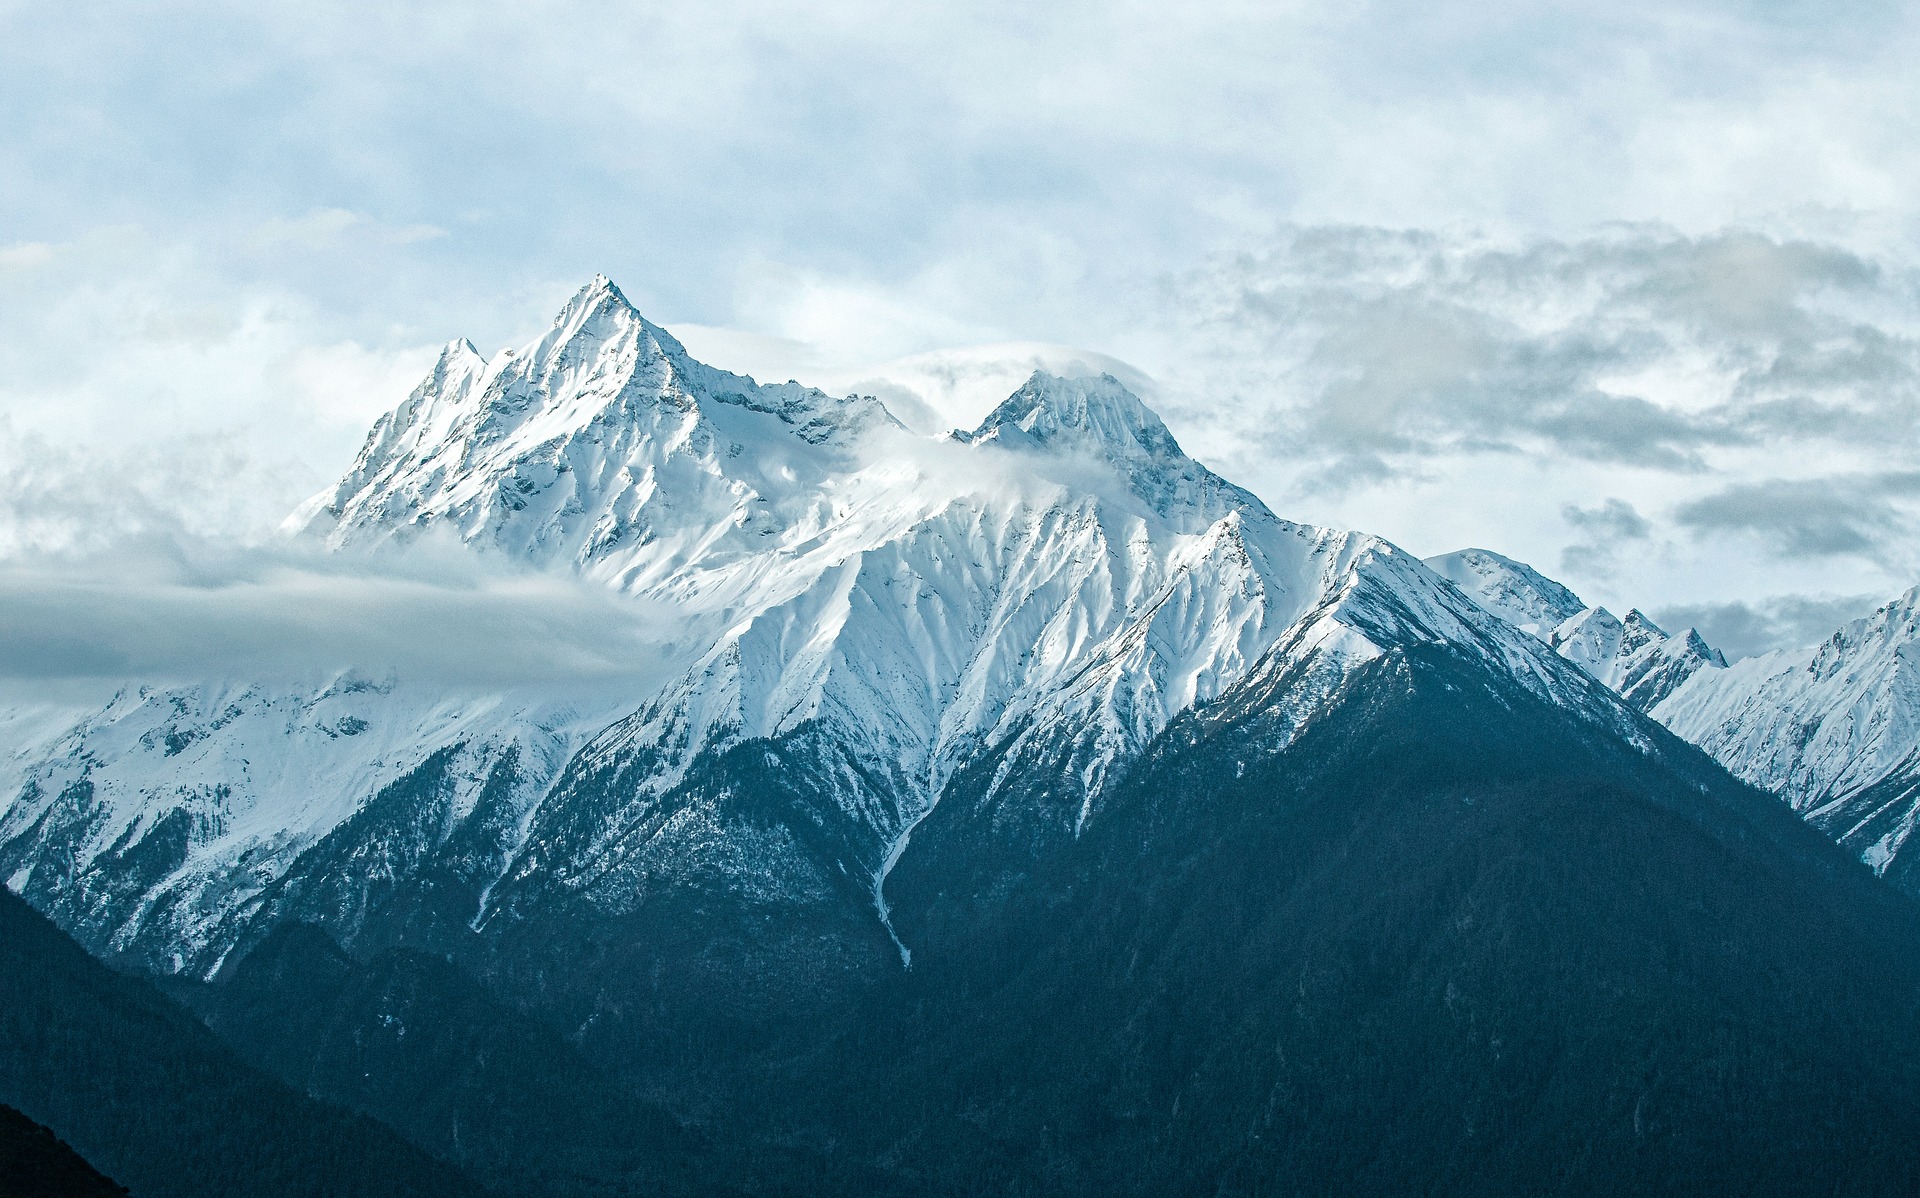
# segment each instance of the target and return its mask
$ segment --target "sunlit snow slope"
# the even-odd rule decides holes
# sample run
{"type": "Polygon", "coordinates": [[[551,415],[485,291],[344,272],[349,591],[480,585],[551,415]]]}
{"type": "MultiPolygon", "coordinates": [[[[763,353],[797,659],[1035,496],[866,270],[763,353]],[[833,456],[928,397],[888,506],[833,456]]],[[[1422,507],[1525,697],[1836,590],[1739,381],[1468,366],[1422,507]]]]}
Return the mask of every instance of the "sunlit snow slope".
{"type": "Polygon", "coordinates": [[[1488,614],[1417,561],[1377,538],[1292,524],[1186,456],[1161,421],[1115,379],[1035,375],[973,430],[929,438],[908,432],[875,400],[757,382],[699,364],[603,277],[578,293],[538,343],[488,359],[455,341],[409,400],[379,420],[346,478],[291,517],[288,530],[346,551],[403,552],[413,538],[447,535],[518,565],[568,571],[629,594],[658,644],[663,684],[616,695],[452,693],[374,672],[272,687],[250,680],[128,691],[75,726],[9,746],[0,857],[7,881],[90,943],[162,969],[203,973],[274,921],[310,919],[350,942],[382,920],[497,928],[565,902],[622,913],[661,893],[721,891],[771,905],[859,900],[888,925],[887,872],[959,770],[992,760],[994,781],[1041,776],[1052,817],[1073,834],[1100,816],[1101,796],[1175,715],[1258,673],[1276,679],[1267,699],[1297,731],[1355,668],[1397,645],[1441,641],[1475,655],[1521,686],[1641,736],[1634,717],[1542,643],[1488,614]],[[746,804],[760,789],[779,796],[775,809],[746,804]]]}
{"type": "Polygon", "coordinates": [[[1574,662],[1642,711],[1652,709],[1700,669],[1725,667],[1727,661],[1691,628],[1670,635],[1636,608],[1620,619],[1603,607],[1588,606],[1571,590],[1521,563],[1484,549],[1470,549],[1425,559],[1426,564],[1461,588],[1485,609],[1547,642],[1563,657],[1574,662]]]}
{"type": "Polygon", "coordinates": [[[1818,646],[1766,654],[1690,680],[1654,709],[1653,714],[1677,733],[1703,746],[1737,775],[1780,796],[1886,876],[1909,890],[1920,889],[1920,867],[1901,855],[1920,816],[1920,588],[1902,595],[1867,617],[1847,624],[1818,646]]]}

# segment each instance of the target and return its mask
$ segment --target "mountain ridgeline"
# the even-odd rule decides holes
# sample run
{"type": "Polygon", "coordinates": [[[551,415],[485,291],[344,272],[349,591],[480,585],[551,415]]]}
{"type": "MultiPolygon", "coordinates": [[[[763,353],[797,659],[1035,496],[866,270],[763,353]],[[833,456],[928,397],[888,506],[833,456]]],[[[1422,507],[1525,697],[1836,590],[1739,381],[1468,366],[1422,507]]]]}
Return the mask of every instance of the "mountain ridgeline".
{"type": "Polygon", "coordinates": [[[12,1108],[0,1104],[0,1198],[122,1198],[128,1191],[98,1172],[51,1131],[12,1108]]]}
{"type": "Polygon", "coordinates": [[[1538,636],[1675,732],[1713,754],[1730,772],[1778,797],[1896,886],[1920,896],[1920,858],[1902,854],[1920,817],[1920,672],[1920,589],[1907,592],[1862,619],[1851,621],[1818,645],[1769,653],[1730,665],[1691,628],[1670,636],[1636,609],[1621,621],[1603,608],[1587,607],[1571,591],[1522,563],[1476,548],[1427,560],[1489,611],[1538,636]]]}
{"type": "Polygon", "coordinates": [[[626,594],[656,648],[658,681],[609,697],[604,688],[459,688],[367,670],[293,682],[247,679],[127,688],[100,712],[10,753],[0,864],[12,887],[98,955],[159,977],[255,1068],[374,1118],[485,1183],[516,1193],[1314,1194],[1330,1192],[1906,1192],[1920,1169],[1920,913],[1783,804],[1669,731],[1662,713],[1729,666],[1694,636],[1614,617],[1494,554],[1423,563],[1378,538],[1290,523],[1186,455],[1155,413],[1113,379],[1035,376],[973,430],[922,438],[871,399],[761,383],[699,364],[602,278],[581,291],[537,344],[489,358],[456,341],[409,400],[379,421],[347,477],[294,514],[289,531],[336,554],[403,553],[428,538],[626,594]]]}

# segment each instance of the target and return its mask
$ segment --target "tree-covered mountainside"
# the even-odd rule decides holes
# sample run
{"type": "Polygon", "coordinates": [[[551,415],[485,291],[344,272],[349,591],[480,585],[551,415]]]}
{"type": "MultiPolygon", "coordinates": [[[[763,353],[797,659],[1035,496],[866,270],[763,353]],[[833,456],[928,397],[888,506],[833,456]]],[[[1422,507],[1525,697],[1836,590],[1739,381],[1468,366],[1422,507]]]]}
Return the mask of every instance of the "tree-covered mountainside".
{"type": "MultiPolygon", "coordinates": [[[[662,1106],[611,1078],[538,1013],[507,1006],[445,957],[402,949],[386,949],[367,961],[356,960],[313,925],[294,924],[279,929],[210,984],[171,983],[219,1035],[252,1063],[313,1094],[379,1119],[504,1194],[558,1198],[638,1194],[793,1195],[888,1192],[892,1179],[884,1169],[826,1160],[802,1146],[777,1142],[755,1125],[709,1118],[701,1129],[689,1129],[662,1106]]],[[[750,1057],[753,1045],[722,1045],[716,1048],[750,1057]]]]}
{"type": "Polygon", "coordinates": [[[385,951],[368,963],[355,962],[318,928],[297,923],[280,928],[211,986],[196,988],[193,1000],[214,1030],[249,1060],[308,1092],[378,1118],[503,1192],[518,1195],[685,1191],[695,1178],[698,1142],[662,1111],[604,1078],[561,1034],[497,1001],[443,957],[397,949],[385,951]]]}
{"type": "Polygon", "coordinates": [[[1006,1163],[1003,1180],[1056,1193],[1904,1193],[1920,1173],[1920,921],[1912,905],[1789,813],[1650,724],[1644,748],[1606,736],[1433,648],[1382,659],[1283,756],[1261,752],[1272,721],[1255,700],[1182,721],[1116,798],[1112,816],[1061,852],[1020,867],[991,802],[942,807],[897,869],[902,933],[918,945],[913,977],[889,1005],[915,1012],[899,1039],[873,1049],[903,1081],[882,1100],[856,1086],[850,1108],[918,1111],[893,1133],[931,1175],[949,1152],[1006,1163]]]}
{"type": "Polygon", "coordinates": [[[247,1065],[186,1011],[146,983],[108,970],[13,893],[0,893],[0,1099],[50,1129],[89,1162],[143,1198],[277,1195],[328,1198],[375,1194],[424,1198],[467,1198],[483,1193],[472,1181],[372,1121],[315,1101],[247,1065]]]}
{"type": "Polygon", "coordinates": [[[1776,796],[1895,885],[1920,896],[1920,859],[1902,855],[1920,818],[1920,654],[1920,591],[1910,591],[1838,629],[1821,642],[1728,663],[1691,628],[1670,637],[1635,609],[1622,621],[1601,608],[1586,608],[1570,590],[1523,564],[1486,550],[1470,549],[1425,560],[1493,614],[1534,633],[1682,737],[1706,750],[1736,776],[1776,796]]]}

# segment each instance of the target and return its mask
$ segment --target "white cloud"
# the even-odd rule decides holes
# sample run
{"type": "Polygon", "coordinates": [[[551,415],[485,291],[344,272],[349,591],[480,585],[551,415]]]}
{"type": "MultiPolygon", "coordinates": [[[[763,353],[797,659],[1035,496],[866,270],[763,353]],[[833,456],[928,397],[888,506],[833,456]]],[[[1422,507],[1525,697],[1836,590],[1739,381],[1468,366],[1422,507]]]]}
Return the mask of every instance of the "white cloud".
{"type": "Polygon", "coordinates": [[[818,377],[821,365],[819,351],[815,346],[794,338],[747,332],[735,329],[677,322],[668,329],[697,360],[734,372],[753,376],[757,381],[773,383],[818,377]]]}
{"type": "Polygon", "coordinates": [[[1170,423],[1190,446],[1299,517],[1378,530],[1426,554],[1474,543],[1569,571],[1572,582],[1610,603],[1652,607],[1744,595],[1904,589],[1920,561],[1905,549],[1916,498],[1895,484],[1920,466],[1920,320],[1911,302],[1919,278],[1911,262],[1818,240],[1731,230],[1693,237],[1663,227],[1623,226],[1578,239],[1498,238],[1362,228],[1293,228],[1260,253],[1229,256],[1176,279],[1164,304],[1185,357],[1166,377],[1170,423]],[[1634,534],[1560,521],[1559,512],[1605,513],[1608,502],[1632,505],[1634,534]]]}
{"type": "Polygon", "coordinates": [[[109,561],[115,544],[153,538],[176,540],[209,539],[237,543],[257,542],[304,492],[297,474],[285,462],[257,456],[257,449],[234,437],[169,437],[111,451],[95,446],[78,447],[18,429],[0,418],[0,562],[49,555],[66,558],[90,554],[109,561]]]}
{"type": "Polygon", "coordinates": [[[275,681],[350,668],[451,685],[510,686],[525,684],[658,681],[668,654],[658,639],[659,616],[631,599],[576,579],[488,570],[485,560],[464,554],[423,567],[418,555],[406,564],[306,557],[284,547],[238,551],[219,547],[121,542],[112,561],[0,562],[0,678],[73,682],[97,677],[169,682],[207,677],[275,681]]]}
{"type": "Polygon", "coordinates": [[[355,437],[361,436],[377,417],[397,405],[431,369],[441,346],[431,345],[374,350],[351,340],[337,344],[297,346],[265,366],[261,380],[276,392],[293,399],[319,422],[344,429],[355,437]]]}
{"type": "Polygon", "coordinates": [[[322,208],[294,218],[275,218],[265,221],[248,231],[247,240],[254,247],[265,249],[292,246],[311,251],[329,251],[355,241],[386,247],[399,247],[449,236],[446,229],[428,224],[394,226],[386,225],[363,214],[340,208],[322,208]]]}
{"type": "Polygon", "coordinates": [[[669,330],[701,361],[766,381],[798,380],[837,394],[857,393],[878,396],[906,426],[925,434],[972,428],[1038,370],[1069,377],[1111,374],[1151,403],[1159,398],[1158,384],[1148,375],[1120,359],[1074,347],[1026,342],[1009,342],[942,349],[882,362],[828,363],[819,347],[800,341],[701,326],[676,325],[669,330]]]}
{"type": "Polygon", "coordinates": [[[1560,511],[1622,497],[1652,525],[1580,585],[1640,605],[1725,601],[1730,595],[1896,590],[1902,567],[1886,554],[1789,560],[1763,534],[1677,520],[1679,511],[1739,486],[1873,476],[1912,467],[1915,233],[1920,227],[1920,159],[1909,152],[1920,12],[1898,3],[1533,4],[944,4],[899,14],[871,0],[616,7],[561,0],[424,8],[329,0],[295,6],[168,0],[99,16],[68,5],[0,9],[0,315],[0,410],[16,432],[112,463],[227,446],[250,466],[209,472],[251,527],[346,466],[370,414],[401,400],[432,346],[464,334],[488,351],[536,333],[570,290],[600,269],[705,357],[759,376],[884,391],[916,424],[970,424],[1027,364],[1130,362],[1164,383],[1160,401],[1182,441],[1295,516],[1374,528],[1427,552],[1481,542],[1550,564],[1576,542],[1560,511]]]}
{"type": "Polygon", "coordinates": [[[1732,661],[1777,649],[1815,645],[1833,634],[1842,624],[1866,616],[1890,598],[1880,594],[1841,596],[1826,594],[1800,595],[1796,594],[1707,604],[1683,605],[1654,610],[1655,621],[1671,631],[1692,626],[1732,661]]]}
{"type": "Polygon", "coordinates": [[[28,242],[0,247],[0,271],[24,270],[44,265],[52,261],[54,256],[53,247],[44,243],[28,242]]]}
{"type": "MultiPolygon", "coordinates": [[[[178,680],[209,677],[272,681],[346,668],[399,673],[410,680],[484,686],[547,682],[628,684],[657,678],[673,658],[661,635],[679,626],[669,612],[574,577],[538,572],[428,537],[399,552],[333,553],[262,527],[260,496],[273,490],[273,473],[235,444],[169,443],[107,457],[68,449],[0,427],[0,696],[33,699],[70,693],[90,679],[178,680]]],[[[285,503],[263,509],[272,519],[285,512],[285,503]]]]}

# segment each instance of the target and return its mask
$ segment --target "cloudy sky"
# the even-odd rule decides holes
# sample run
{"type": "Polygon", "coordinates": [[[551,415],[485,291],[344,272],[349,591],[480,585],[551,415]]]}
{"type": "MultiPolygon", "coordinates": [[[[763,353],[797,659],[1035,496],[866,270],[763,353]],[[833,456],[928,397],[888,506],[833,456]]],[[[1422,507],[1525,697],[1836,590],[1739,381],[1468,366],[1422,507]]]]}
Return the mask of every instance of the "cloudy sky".
{"type": "Polygon", "coordinates": [[[346,466],[372,416],[402,399],[444,340],[465,335],[487,350],[535,337],[567,295],[598,270],[718,366],[897,394],[916,420],[969,424],[1021,362],[1074,357],[1136,378],[1188,448],[1292,517],[1379,531],[1421,555],[1477,544],[1529,560],[1592,600],[1694,623],[1736,653],[1807,639],[1920,578],[1920,157],[1911,148],[1920,101],[1920,18],[1911,4],[1669,3],[776,4],[595,5],[527,0],[412,14],[392,5],[0,2],[0,559],[109,548],[129,536],[252,537],[346,466]]]}

